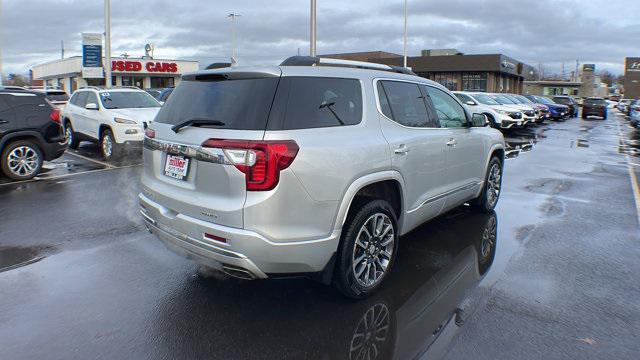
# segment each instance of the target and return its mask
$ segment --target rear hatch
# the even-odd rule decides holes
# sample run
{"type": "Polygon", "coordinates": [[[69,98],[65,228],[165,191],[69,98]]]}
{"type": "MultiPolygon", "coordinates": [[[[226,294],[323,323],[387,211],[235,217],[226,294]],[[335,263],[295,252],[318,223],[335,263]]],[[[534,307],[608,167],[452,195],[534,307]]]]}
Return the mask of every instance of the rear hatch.
{"type": "Polygon", "coordinates": [[[247,185],[244,170],[239,164],[248,158],[248,152],[226,149],[224,144],[258,141],[263,139],[271,107],[281,73],[279,68],[268,68],[258,71],[245,72],[238,68],[185,75],[159,113],[147,132],[145,139],[143,185],[156,202],[167,208],[169,212],[184,214],[202,220],[226,226],[243,228],[243,208],[246,198],[247,185]],[[187,123],[181,129],[175,126],[187,123]]]}

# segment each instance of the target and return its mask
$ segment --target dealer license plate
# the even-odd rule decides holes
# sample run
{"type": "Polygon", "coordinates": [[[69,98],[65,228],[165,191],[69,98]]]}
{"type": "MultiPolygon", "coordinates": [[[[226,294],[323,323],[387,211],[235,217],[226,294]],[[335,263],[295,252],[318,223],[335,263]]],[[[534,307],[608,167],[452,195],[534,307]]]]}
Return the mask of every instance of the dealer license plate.
{"type": "Polygon", "coordinates": [[[186,180],[189,171],[190,159],[182,156],[171,155],[167,155],[164,170],[164,175],[180,180],[186,180]]]}

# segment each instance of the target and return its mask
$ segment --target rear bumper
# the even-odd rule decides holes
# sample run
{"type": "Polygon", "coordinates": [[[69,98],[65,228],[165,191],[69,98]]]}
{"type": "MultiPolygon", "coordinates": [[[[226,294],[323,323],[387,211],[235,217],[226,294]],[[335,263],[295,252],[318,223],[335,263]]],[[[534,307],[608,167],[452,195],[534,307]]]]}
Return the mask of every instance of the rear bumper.
{"type": "Polygon", "coordinates": [[[49,142],[41,144],[45,161],[50,161],[58,158],[62,156],[65,151],[67,146],[64,142],[64,137],[58,140],[63,142],[49,142]]]}
{"type": "Polygon", "coordinates": [[[297,274],[322,272],[336,251],[340,235],[340,231],[334,231],[328,238],[281,243],[272,241],[257,233],[252,231],[224,226],[204,221],[182,214],[176,213],[155,202],[141,193],[139,199],[141,207],[140,212],[149,231],[156,235],[170,250],[203,265],[227,272],[249,274],[244,278],[267,278],[272,274],[297,274]],[[226,239],[226,243],[205,238],[204,233],[211,234],[226,239]]]}

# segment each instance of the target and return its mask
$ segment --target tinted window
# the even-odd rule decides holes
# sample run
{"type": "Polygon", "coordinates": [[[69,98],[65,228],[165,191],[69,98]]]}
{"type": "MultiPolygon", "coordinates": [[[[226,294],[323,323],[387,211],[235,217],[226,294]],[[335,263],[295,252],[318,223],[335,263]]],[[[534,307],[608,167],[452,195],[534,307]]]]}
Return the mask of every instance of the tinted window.
{"type": "Polygon", "coordinates": [[[379,101],[380,103],[381,109],[384,115],[391,119],[393,119],[393,117],[386,93],[382,85],[382,82],[379,81],[377,84],[377,88],[379,101]]]}
{"type": "Polygon", "coordinates": [[[166,102],[169,97],[171,94],[173,90],[171,89],[172,90],[167,90],[162,93],[159,100],[165,102],[166,102]]]}
{"type": "Polygon", "coordinates": [[[317,77],[285,77],[279,82],[277,99],[269,121],[269,129],[273,130],[286,129],[301,129],[360,124],[362,117],[362,92],[359,80],[353,79],[323,78],[317,77]]]}
{"type": "Polygon", "coordinates": [[[217,120],[225,123],[217,128],[248,130],[265,130],[267,119],[279,78],[246,79],[238,80],[228,80],[216,77],[215,79],[205,80],[184,80],[174,89],[172,94],[157,115],[156,122],[171,124],[177,124],[192,119],[200,119],[217,120]]]}
{"type": "Polygon", "coordinates": [[[442,90],[427,86],[427,91],[435,109],[441,126],[448,128],[454,128],[465,127],[467,122],[466,114],[462,106],[449,95],[442,90]]]}
{"type": "Polygon", "coordinates": [[[594,106],[592,105],[601,106],[606,105],[605,100],[601,99],[585,99],[584,104],[585,105],[589,105],[594,106]]]}
{"type": "Polygon", "coordinates": [[[74,97],[75,99],[74,105],[76,105],[80,107],[85,107],[88,93],[87,91],[77,93],[74,97]]]}
{"type": "Polygon", "coordinates": [[[429,118],[424,96],[417,84],[413,83],[390,81],[380,81],[387,97],[388,102],[393,120],[402,125],[412,127],[436,127],[434,121],[429,118]]]}
{"type": "Polygon", "coordinates": [[[453,94],[462,102],[465,103],[471,101],[475,103],[475,101],[468,96],[464,94],[457,93],[453,94]]]}
{"type": "Polygon", "coordinates": [[[69,100],[69,98],[66,93],[62,92],[47,92],[46,97],[48,100],[53,101],[65,101],[69,100]]]}
{"type": "Polygon", "coordinates": [[[89,92],[87,94],[86,100],[86,104],[93,103],[97,105],[99,105],[97,95],[96,97],[95,93],[89,92]]]}
{"type": "Polygon", "coordinates": [[[145,92],[139,91],[116,91],[110,92],[106,91],[104,92],[100,92],[100,98],[103,106],[108,109],[135,108],[148,108],[159,107],[160,105],[152,96],[145,92]]]}

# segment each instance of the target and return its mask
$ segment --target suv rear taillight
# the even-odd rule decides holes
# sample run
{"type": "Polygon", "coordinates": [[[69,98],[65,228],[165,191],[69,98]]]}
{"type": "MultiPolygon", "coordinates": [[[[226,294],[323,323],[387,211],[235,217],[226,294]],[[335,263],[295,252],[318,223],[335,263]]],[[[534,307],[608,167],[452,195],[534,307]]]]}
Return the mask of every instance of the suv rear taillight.
{"type": "Polygon", "coordinates": [[[271,190],[276,187],[279,181],[280,171],[289,167],[297,155],[299,148],[295,141],[291,140],[256,141],[248,140],[237,140],[209,139],[201,145],[205,148],[215,148],[223,150],[228,161],[232,163],[236,168],[245,174],[246,184],[247,191],[266,191],[271,190]]]}
{"type": "Polygon", "coordinates": [[[54,108],[50,114],[50,119],[55,122],[58,123],[60,123],[60,110],[56,108],[55,109],[54,108]]]}

